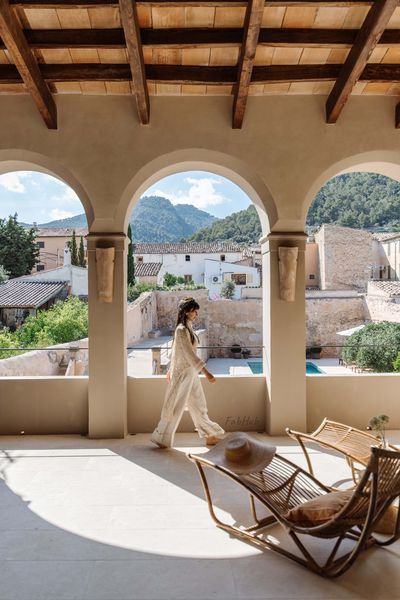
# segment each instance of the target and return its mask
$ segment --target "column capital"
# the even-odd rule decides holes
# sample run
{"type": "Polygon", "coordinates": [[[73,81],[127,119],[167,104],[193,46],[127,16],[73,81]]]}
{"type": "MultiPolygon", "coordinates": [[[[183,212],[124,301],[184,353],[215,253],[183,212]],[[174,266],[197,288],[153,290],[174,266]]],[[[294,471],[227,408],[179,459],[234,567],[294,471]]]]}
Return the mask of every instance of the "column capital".
{"type": "Polygon", "coordinates": [[[300,252],[305,251],[305,246],[308,236],[305,232],[291,232],[281,231],[283,232],[276,231],[278,232],[271,232],[260,239],[260,243],[262,248],[262,254],[270,252],[277,252],[279,247],[279,246],[298,247],[300,252]]]}
{"type": "Polygon", "coordinates": [[[98,247],[114,247],[116,252],[122,252],[127,249],[129,242],[128,236],[123,232],[92,232],[87,235],[87,245],[88,251],[94,251],[98,247]]]}

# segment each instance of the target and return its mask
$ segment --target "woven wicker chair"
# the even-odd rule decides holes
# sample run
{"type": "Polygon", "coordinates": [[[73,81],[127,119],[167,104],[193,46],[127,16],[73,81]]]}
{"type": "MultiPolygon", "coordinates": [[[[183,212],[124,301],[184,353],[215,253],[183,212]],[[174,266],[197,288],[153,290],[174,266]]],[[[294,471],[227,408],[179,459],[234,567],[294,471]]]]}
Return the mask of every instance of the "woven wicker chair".
{"type": "MultiPolygon", "coordinates": [[[[314,443],[326,448],[335,450],[343,454],[351,470],[354,482],[357,483],[360,474],[360,470],[356,465],[360,465],[364,468],[368,463],[370,456],[371,446],[375,446],[382,447],[382,440],[378,437],[374,435],[344,424],[332,421],[325,418],[317,429],[312,433],[308,434],[292,430],[287,427],[286,432],[290,437],[298,442],[304,453],[310,474],[314,475],[311,459],[307,450],[306,443],[314,443]]],[[[398,450],[393,446],[387,446],[394,451],[398,450]]]]}
{"type": "Polygon", "coordinates": [[[377,523],[390,505],[400,496],[400,453],[373,447],[370,453],[370,459],[360,480],[344,507],[326,522],[312,526],[305,526],[288,519],[288,511],[306,502],[332,492],[331,490],[306,471],[276,453],[271,463],[262,471],[244,475],[239,475],[226,468],[207,460],[207,453],[203,455],[188,454],[188,458],[195,463],[202,481],[211,517],[219,527],[233,534],[288,557],[318,574],[327,577],[336,577],[345,572],[354,562],[362,550],[374,545],[388,546],[400,537],[400,516],[398,516],[392,535],[384,539],[375,537],[372,532],[377,523]],[[249,493],[251,510],[254,524],[249,527],[224,523],[215,514],[212,498],[206,475],[206,471],[211,469],[233,480],[249,493]],[[323,564],[319,563],[299,537],[301,535],[334,540],[332,552],[323,564]],[[281,524],[299,549],[302,556],[293,553],[262,535],[267,527],[277,523],[281,524]],[[256,510],[255,500],[259,501],[272,514],[264,518],[258,518],[256,510]],[[339,557],[339,550],[343,540],[352,540],[353,548],[339,557]]]}

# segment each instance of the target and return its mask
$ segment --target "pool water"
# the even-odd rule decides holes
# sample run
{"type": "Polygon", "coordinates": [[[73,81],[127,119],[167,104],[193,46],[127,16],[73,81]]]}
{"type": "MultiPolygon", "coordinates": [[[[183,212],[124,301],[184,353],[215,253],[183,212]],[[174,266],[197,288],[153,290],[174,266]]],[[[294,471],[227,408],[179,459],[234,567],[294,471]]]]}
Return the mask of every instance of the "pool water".
{"type": "MultiPolygon", "coordinates": [[[[263,366],[261,361],[253,362],[251,361],[247,363],[253,374],[262,374],[263,372],[263,366]]],[[[309,374],[319,374],[323,372],[314,364],[314,363],[306,361],[306,373],[309,374]]]]}

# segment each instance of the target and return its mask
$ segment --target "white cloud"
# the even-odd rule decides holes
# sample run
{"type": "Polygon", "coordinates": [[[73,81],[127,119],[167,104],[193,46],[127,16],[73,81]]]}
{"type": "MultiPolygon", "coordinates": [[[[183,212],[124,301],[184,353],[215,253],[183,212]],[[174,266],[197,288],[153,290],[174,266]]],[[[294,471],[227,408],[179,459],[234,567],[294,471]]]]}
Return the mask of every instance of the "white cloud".
{"type": "Polygon", "coordinates": [[[0,186],[8,191],[18,193],[25,193],[26,189],[22,181],[30,176],[30,173],[22,172],[13,172],[0,175],[0,186]]]}
{"type": "Polygon", "coordinates": [[[72,212],[60,210],[56,208],[57,209],[53,209],[50,213],[50,216],[52,220],[58,220],[68,218],[73,216],[75,214],[72,212]]]}
{"type": "Polygon", "coordinates": [[[204,209],[210,206],[230,202],[230,199],[217,191],[216,186],[223,183],[221,180],[213,178],[201,178],[197,179],[188,177],[184,181],[191,185],[188,190],[184,192],[179,192],[178,194],[168,193],[160,189],[154,191],[151,195],[158,195],[166,198],[172,202],[172,204],[190,204],[200,209],[204,209]]]}
{"type": "MultiPolygon", "coordinates": [[[[60,205],[66,204],[77,203],[81,204],[79,198],[73,190],[69,187],[64,184],[64,188],[61,194],[53,195],[50,199],[52,203],[62,204],[60,205]]],[[[83,213],[83,206],[82,211],[83,213]]]]}

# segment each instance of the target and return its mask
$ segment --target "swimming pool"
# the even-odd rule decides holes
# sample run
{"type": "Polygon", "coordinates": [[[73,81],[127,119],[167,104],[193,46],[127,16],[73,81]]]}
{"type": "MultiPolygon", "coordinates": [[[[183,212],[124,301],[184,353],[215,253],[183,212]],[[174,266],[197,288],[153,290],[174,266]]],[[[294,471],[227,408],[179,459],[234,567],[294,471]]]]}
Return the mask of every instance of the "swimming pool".
{"type": "MultiPolygon", "coordinates": [[[[262,374],[263,370],[263,366],[261,361],[251,361],[247,363],[251,370],[253,374],[262,374]]],[[[306,374],[321,374],[322,372],[314,363],[307,361],[306,362],[306,374]]]]}

